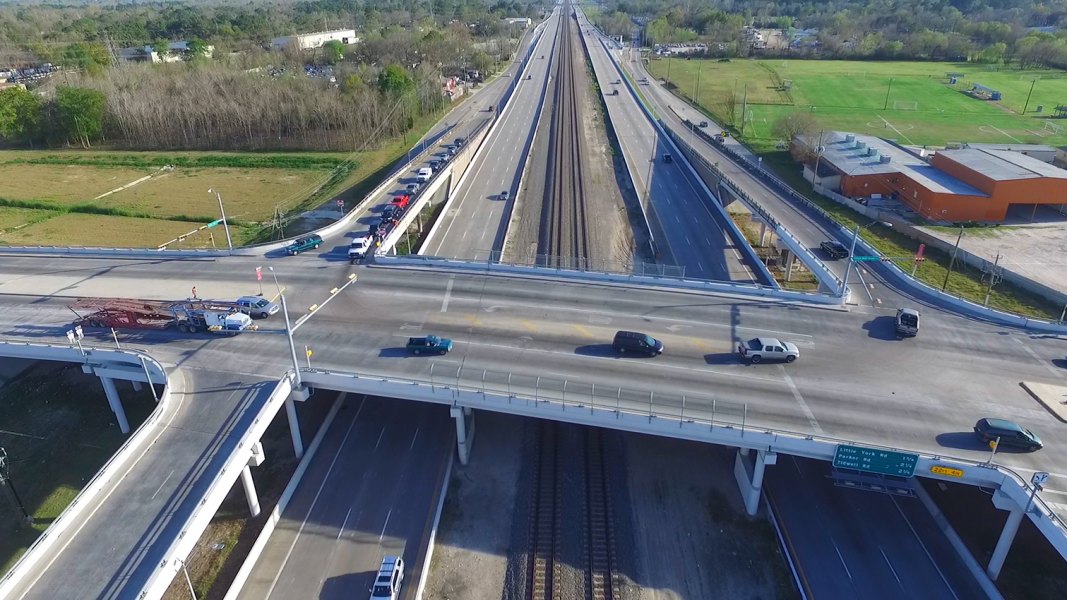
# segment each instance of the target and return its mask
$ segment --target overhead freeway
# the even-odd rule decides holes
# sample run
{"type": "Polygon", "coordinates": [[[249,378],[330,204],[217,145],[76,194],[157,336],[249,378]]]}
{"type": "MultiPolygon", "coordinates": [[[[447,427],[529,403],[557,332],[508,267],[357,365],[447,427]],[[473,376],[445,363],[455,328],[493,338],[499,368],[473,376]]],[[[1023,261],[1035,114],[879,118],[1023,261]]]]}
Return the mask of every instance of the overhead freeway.
{"type": "MultiPolygon", "coordinates": [[[[592,389],[678,406],[681,401],[687,414],[717,414],[756,429],[770,428],[983,461],[989,452],[968,433],[975,419],[990,414],[1018,420],[1046,437],[1046,449],[1034,454],[999,453],[997,459],[1026,477],[1038,469],[1053,473],[1043,495],[1055,506],[1067,487],[1067,447],[1056,433],[1062,426],[1019,387],[1020,380],[1063,384],[1067,376],[1054,362],[1062,358],[1059,341],[933,311],[924,314],[923,335],[903,344],[891,338],[886,317],[858,309],[850,312],[659,290],[607,286],[387,268],[360,269],[360,281],[303,325],[296,340],[315,349],[313,368],[446,383],[487,377],[501,385],[504,381],[577,395],[592,389]],[[771,333],[799,344],[803,358],[790,366],[741,364],[733,356],[736,340],[771,333]],[[615,329],[641,329],[663,340],[669,351],[654,361],[619,360],[607,349],[615,329]],[[405,359],[394,352],[412,332],[436,333],[456,339],[457,350],[443,359],[405,359]]],[[[288,367],[285,336],[258,334],[208,340],[165,332],[146,332],[119,340],[147,348],[164,363],[226,383],[217,390],[238,402],[201,402],[192,394],[174,419],[194,423],[198,436],[179,429],[166,434],[191,445],[172,458],[165,438],[138,465],[138,478],[117,483],[112,498],[139,498],[136,514],[116,508],[96,513],[25,597],[46,597],[76,572],[81,585],[104,592],[136,586],[159,551],[158,546],[196,502],[195,493],[163,497],[148,492],[183,480],[196,488],[218,466],[219,455],[261,401],[253,390],[288,367]],[[140,551],[90,559],[76,550],[82,539],[121,548],[131,531],[140,531],[140,551]]],[[[67,298],[127,290],[127,295],[172,297],[185,282],[195,281],[202,294],[220,298],[247,292],[259,259],[248,257],[203,261],[114,260],[24,257],[0,261],[1,326],[6,338],[61,341],[68,322],[67,298]],[[233,280],[241,272],[250,273],[248,284],[233,280]]],[[[344,281],[348,267],[309,270],[301,263],[277,262],[276,271],[297,306],[312,304],[323,288],[344,281]]],[[[108,345],[107,337],[97,333],[95,344],[108,345]]]]}

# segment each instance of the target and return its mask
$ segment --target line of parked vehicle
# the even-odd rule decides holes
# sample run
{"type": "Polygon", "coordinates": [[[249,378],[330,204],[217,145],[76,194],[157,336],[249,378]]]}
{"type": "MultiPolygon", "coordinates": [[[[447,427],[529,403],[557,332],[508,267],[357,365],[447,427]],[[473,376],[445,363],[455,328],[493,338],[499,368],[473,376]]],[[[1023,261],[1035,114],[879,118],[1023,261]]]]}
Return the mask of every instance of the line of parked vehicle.
{"type": "Polygon", "coordinates": [[[378,215],[371,218],[366,232],[355,232],[348,250],[348,257],[352,265],[365,259],[372,248],[377,252],[386,236],[397,226],[413,200],[431,178],[448,160],[456,155],[459,149],[465,142],[464,137],[454,138],[452,145],[444,145],[444,152],[436,156],[442,157],[431,159],[428,167],[419,168],[416,172],[415,181],[407,183],[403,191],[396,193],[388,204],[382,206],[378,215]]]}

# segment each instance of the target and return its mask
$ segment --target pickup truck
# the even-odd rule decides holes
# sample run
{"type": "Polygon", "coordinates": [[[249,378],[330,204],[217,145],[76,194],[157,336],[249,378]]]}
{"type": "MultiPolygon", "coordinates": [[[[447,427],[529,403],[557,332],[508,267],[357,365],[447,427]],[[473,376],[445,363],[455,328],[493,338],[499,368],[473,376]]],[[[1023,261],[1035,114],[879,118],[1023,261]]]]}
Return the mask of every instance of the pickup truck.
{"type": "Polygon", "coordinates": [[[413,354],[417,355],[425,353],[435,353],[443,355],[449,352],[453,346],[453,341],[446,338],[442,338],[432,335],[422,337],[417,337],[409,338],[406,347],[407,351],[413,354]]]}
{"type": "Polygon", "coordinates": [[[794,343],[784,342],[775,338],[761,337],[742,342],[738,347],[738,353],[742,360],[746,360],[751,363],[759,363],[765,360],[783,360],[790,363],[796,360],[799,356],[799,349],[794,343]]]}
{"type": "Polygon", "coordinates": [[[831,240],[821,242],[820,247],[831,259],[849,258],[849,250],[844,245],[839,242],[831,240]]]}

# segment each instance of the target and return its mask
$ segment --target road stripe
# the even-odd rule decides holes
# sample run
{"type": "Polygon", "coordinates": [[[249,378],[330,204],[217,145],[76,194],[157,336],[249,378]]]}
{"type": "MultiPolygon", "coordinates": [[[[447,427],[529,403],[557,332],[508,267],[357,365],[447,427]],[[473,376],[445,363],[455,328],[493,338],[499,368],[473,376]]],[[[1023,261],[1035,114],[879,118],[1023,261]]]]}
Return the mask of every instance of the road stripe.
{"type": "Polygon", "coordinates": [[[784,366],[778,365],[783,373],[784,380],[800,406],[809,423],[816,434],[822,435],[823,431],[815,418],[814,414],[806,403],[790,375],[785,370],[784,366]]]}
{"type": "Polygon", "coordinates": [[[448,279],[446,286],[446,290],[445,294],[440,311],[441,313],[447,312],[448,305],[450,300],[451,292],[453,287],[455,276],[453,275],[448,279]]]}

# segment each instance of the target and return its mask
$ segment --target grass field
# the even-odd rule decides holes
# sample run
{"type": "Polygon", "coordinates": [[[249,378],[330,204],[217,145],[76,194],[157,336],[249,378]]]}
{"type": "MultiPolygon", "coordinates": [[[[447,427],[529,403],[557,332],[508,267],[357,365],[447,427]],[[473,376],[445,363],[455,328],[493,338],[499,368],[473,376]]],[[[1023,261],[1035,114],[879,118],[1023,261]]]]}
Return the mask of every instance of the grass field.
{"type": "MultiPolygon", "coordinates": [[[[0,151],[0,178],[6,182],[0,193],[0,245],[70,245],[154,248],[219,217],[217,200],[207,189],[216,189],[222,194],[235,245],[268,241],[271,229],[268,224],[277,206],[285,214],[316,208],[338,195],[351,203],[359,200],[387,174],[388,167],[405,154],[412,143],[436,123],[440,115],[430,115],[416,121],[413,131],[372,150],[352,155],[339,153],[272,154],[268,153],[67,151],[0,151]],[[151,178],[97,199],[101,195],[151,175],[151,178]],[[171,164],[174,170],[161,170],[171,164]]],[[[225,246],[224,232],[219,228],[200,232],[169,248],[212,248],[211,233],[216,246],[225,246]]],[[[286,230],[291,235],[301,232],[286,230]]]]}
{"type": "MultiPolygon", "coordinates": [[[[1067,144],[1067,119],[1051,119],[1056,105],[1067,104],[1067,72],[1043,70],[1027,70],[962,63],[777,60],[669,60],[670,80],[681,92],[724,120],[721,107],[732,95],[736,102],[736,128],[740,130],[742,108],[747,106],[744,136],[757,151],[773,148],[778,140],[770,131],[776,118],[794,111],[809,111],[827,127],[892,138],[909,145],[942,145],[948,142],[1042,143],[1055,146],[1067,144]],[[1003,100],[996,102],[977,99],[963,92],[979,83],[1003,92],[1003,100]],[[951,72],[963,74],[956,85],[950,85],[946,74],[951,72]],[[1034,91],[1023,114],[1031,84],[1034,91]],[[792,81],[789,91],[784,90],[785,81],[792,81]],[[699,90],[695,89],[699,70],[699,90]]],[[[667,76],[668,60],[656,59],[652,61],[650,69],[659,79],[667,76]]]]}
{"type": "MultiPolygon", "coordinates": [[[[6,572],[23,552],[55,519],[127,438],[119,430],[98,379],[81,372],[80,366],[40,363],[0,390],[0,413],[3,417],[0,445],[7,450],[11,479],[27,511],[35,520],[35,525],[25,525],[13,502],[9,502],[6,491],[0,495],[0,573],[6,572]]],[[[127,384],[119,384],[131,429],[139,426],[154,408],[151,392],[146,388],[135,394],[127,384]]]]}

